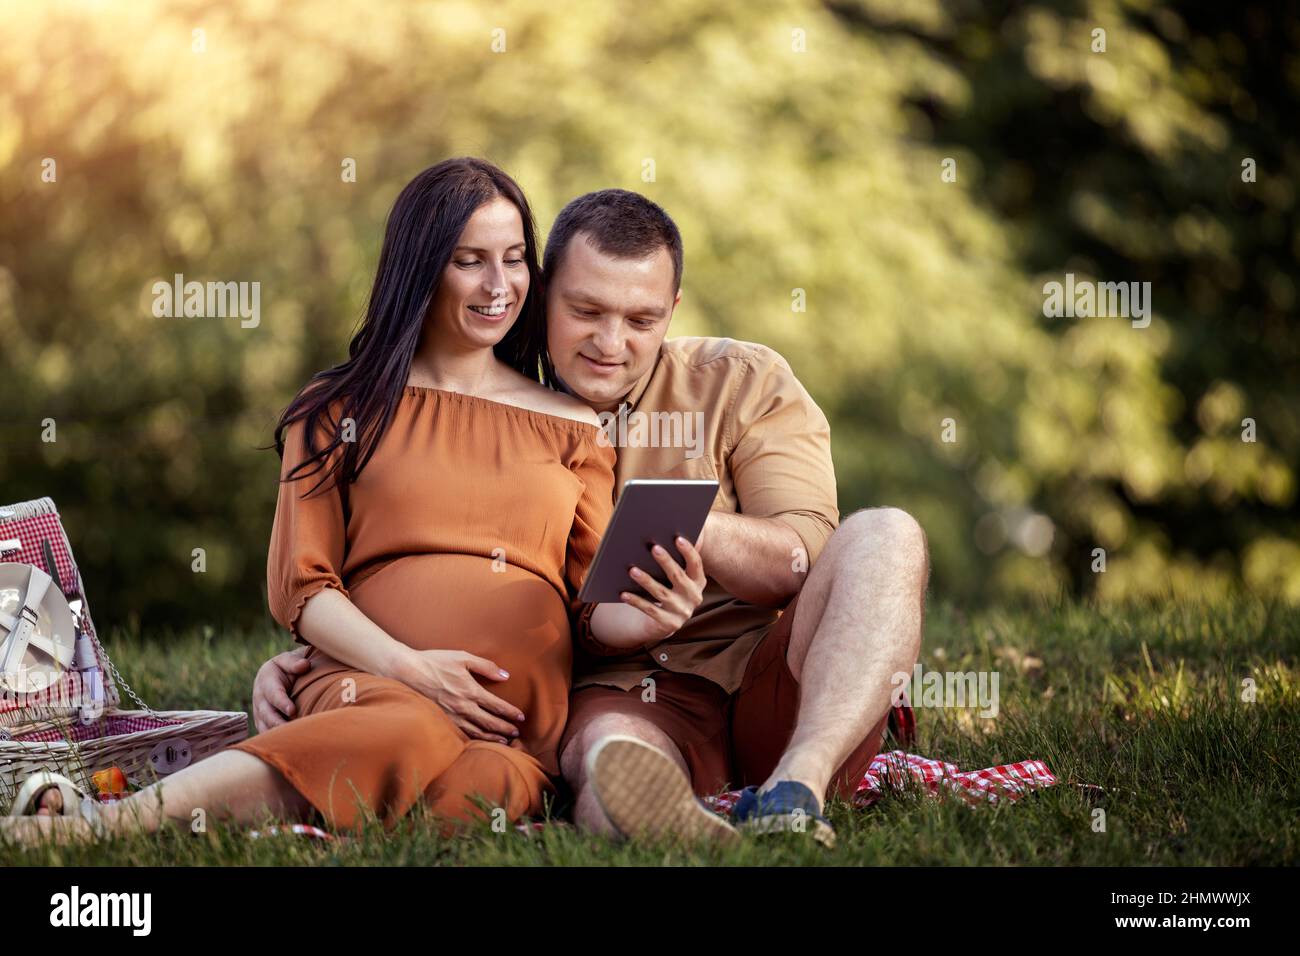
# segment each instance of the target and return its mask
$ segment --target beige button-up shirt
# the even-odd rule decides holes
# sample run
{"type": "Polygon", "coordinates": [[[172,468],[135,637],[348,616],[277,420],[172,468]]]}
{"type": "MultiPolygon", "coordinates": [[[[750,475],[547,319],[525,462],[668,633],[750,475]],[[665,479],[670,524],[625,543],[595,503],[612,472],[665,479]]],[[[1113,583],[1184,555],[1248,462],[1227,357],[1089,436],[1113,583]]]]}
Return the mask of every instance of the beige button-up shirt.
{"type": "MultiPolygon", "coordinates": [[[[706,478],[720,481],[713,509],[779,520],[793,528],[803,543],[804,555],[791,555],[791,562],[805,560],[810,567],[839,521],[828,421],[781,355],[762,345],[723,338],[684,337],[665,340],[656,363],[637,383],[607,428],[617,448],[615,496],[629,478],[706,478]]],[[[685,626],[667,640],[638,652],[613,651],[593,641],[588,631],[589,606],[576,629],[574,688],[598,683],[630,690],[658,669],[699,675],[734,693],[741,683],[749,657],[780,611],[737,600],[709,577],[701,605],[685,626]]]]}

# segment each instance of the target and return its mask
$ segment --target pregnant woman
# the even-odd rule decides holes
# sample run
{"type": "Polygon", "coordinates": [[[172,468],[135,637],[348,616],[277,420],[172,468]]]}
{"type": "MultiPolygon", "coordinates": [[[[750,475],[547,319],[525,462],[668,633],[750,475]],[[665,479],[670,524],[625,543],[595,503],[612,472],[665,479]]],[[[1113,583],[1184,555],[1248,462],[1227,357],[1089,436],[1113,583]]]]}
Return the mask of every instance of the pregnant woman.
{"type": "Polygon", "coordinates": [[[282,477],[267,562],[271,614],[310,650],[311,668],[296,679],[291,694],[298,718],[232,747],[114,804],[96,805],[62,777],[34,775],[14,810],[28,817],[3,819],[5,833],[20,840],[154,830],[169,818],[188,826],[199,808],[211,816],[249,824],[267,816],[355,829],[371,812],[389,829],[419,802],[452,826],[477,815],[479,799],[513,819],[540,812],[567,715],[573,624],[610,643],[663,639],[695,610],[676,598],[652,618],[629,604],[582,608],[575,597],[612,509],[614,450],[604,443],[593,410],[545,385],[544,319],[533,218],[520,188],[504,172],[481,160],[456,158],[426,169],[402,191],[390,215],[365,322],[350,343],[348,361],[315,376],[284,412],[276,431],[282,477]]]}

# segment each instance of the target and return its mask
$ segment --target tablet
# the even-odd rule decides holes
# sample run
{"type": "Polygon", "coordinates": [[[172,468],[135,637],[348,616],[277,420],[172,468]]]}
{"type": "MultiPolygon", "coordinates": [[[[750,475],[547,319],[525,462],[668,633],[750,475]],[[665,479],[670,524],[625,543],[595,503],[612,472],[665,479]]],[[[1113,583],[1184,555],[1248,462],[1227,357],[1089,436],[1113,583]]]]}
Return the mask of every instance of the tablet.
{"type": "Polygon", "coordinates": [[[589,603],[619,603],[623,591],[645,597],[649,595],[627,574],[634,564],[662,583],[669,584],[667,576],[650,551],[654,543],[664,547],[671,558],[684,566],[684,559],[673,542],[678,535],[693,543],[698,539],[719,487],[717,480],[633,480],[626,482],[579,595],[581,601],[589,603]]]}

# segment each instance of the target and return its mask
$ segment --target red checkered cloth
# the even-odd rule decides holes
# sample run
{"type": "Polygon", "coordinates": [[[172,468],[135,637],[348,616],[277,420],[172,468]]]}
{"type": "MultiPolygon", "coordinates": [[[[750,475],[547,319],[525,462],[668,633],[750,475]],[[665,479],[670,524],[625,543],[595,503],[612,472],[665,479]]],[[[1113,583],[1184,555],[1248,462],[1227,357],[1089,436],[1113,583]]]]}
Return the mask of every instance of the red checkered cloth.
{"type": "MultiPolygon", "coordinates": [[[[1026,793],[1056,785],[1059,781],[1042,760],[1027,760],[975,771],[960,771],[955,765],[898,750],[876,755],[853,796],[853,804],[861,809],[875,803],[888,788],[899,788],[918,782],[931,794],[953,793],[973,806],[1005,800],[1013,802],[1026,793]]],[[[735,790],[704,800],[713,810],[728,814],[742,793],[735,790]]]]}
{"type": "Polygon", "coordinates": [[[127,716],[107,715],[100,719],[85,723],[74,723],[64,727],[52,726],[25,733],[14,734],[12,740],[22,742],[51,742],[70,739],[73,743],[172,726],[182,725],[184,721],[141,716],[127,716]]]}
{"type": "MultiPolygon", "coordinates": [[[[83,602],[79,626],[91,638],[104,682],[106,707],[115,707],[119,701],[117,689],[108,677],[107,662],[96,635],[84,589],[84,584],[73,556],[60,518],[52,500],[47,498],[0,507],[0,541],[19,539],[22,548],[0,551],[0,562],[18,562],[37,566],[53,577],[53,573],[46,563],[42,547],[43,540],[49,543],[60,582],[69,601],[80,598],[83,602]]],[[[51,716],[50,707],[62,713],[74,710],[83,702],[84,685],[77,671],[68,670],[43,691],[22,695],[0,695],[0,726],[24,719],[23,712],[29,712],[36,717],[51,716]]]]}
{"type": "Polygon", "coordinates": [[[65,535],[57,512],[37,514],[21,518],[7,518],[4,508],[0,508],[0,540],[20,539],[22,548],[0,552],[0,560],[8,562],[20,562],[38,566],[53,576],[46,566],[41,545],[42,540],[49,540],[58,572],[58,577],[67,591],[67,596],[70,600],[82,595],[82,586],[78,570],[65,543],[65,535]]]}

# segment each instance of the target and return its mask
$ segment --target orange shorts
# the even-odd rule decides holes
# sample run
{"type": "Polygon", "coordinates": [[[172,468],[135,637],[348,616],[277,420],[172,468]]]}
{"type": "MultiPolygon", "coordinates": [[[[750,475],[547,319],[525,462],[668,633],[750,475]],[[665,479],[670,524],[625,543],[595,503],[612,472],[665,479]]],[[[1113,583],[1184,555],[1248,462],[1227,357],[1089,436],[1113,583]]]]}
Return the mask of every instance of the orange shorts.
{"type": "MultiPolygon", "coordinates": [[[[758,644],[747,665],[740,687],[730,696],[717,684],[698,676],[667,671],[653,672],[655,701],[643,701],[641,686],[626,690],[601,685],[582,687],[571,693],[569,717],[560,751],[591,719],[611,712],[650,721],[673,741],[687,763],[696,795],[705,796],[745,786],[762,784],[776,766],[793,733],[798,710],[800,688],[786,661],[797,597],[787,607],[758,644]]],[[[909,707],[892,708],[870,731],[833,776],[829,792],[846,799],[852,795],[881,746],[887,726],[892,726],[897,735],[909,734],[914,721],[909,707]]]]}

